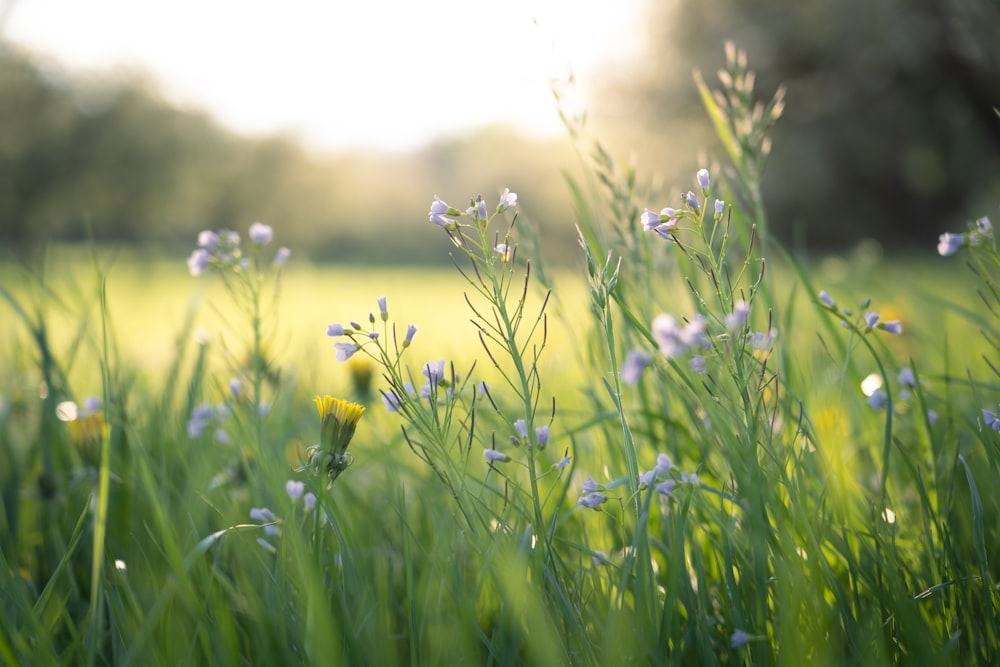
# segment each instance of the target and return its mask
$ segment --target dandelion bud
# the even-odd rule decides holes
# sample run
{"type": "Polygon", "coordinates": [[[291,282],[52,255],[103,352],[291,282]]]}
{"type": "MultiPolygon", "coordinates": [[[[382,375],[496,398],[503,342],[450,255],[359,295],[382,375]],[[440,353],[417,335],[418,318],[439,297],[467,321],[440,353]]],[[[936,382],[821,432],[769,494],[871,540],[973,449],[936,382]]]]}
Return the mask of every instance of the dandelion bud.
{"type": "Polygon", "coordinates": [[[326,456],[328,474],[334,478],[349,465],[350,460],[346,455],[347,448],[354,434],[358,423],[366,408],[362,405],[331,397],[317,395],[314,399],[321,421],[321,447],[326,456]]]}

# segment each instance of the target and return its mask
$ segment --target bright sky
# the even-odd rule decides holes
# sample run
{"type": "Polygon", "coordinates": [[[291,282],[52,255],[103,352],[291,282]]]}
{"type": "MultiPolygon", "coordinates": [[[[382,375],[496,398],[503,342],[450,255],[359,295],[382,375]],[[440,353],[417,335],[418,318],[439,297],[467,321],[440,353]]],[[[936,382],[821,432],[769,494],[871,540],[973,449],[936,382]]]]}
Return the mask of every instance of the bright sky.
{"type": "Polygon", "coordinates": [[[127,0],[19,0],[2,27],[5,38],[52,56],[74,69],[102,69],[122,65],[152,72],[169,98],[180,104],[205,108],[234,129],[252,133],[290,130],[315,147],[326,149],[372,148],[403,149],[418,146],[433,137],[493,122],[507,122],[526,134],[551,137],[562,133],[549,85],[550,78],[564,79],[571,70],[582,86],[598,68],[626,63],[641,47],[641,0],[283,0],[177,0],[154,2],[127,0]]]}

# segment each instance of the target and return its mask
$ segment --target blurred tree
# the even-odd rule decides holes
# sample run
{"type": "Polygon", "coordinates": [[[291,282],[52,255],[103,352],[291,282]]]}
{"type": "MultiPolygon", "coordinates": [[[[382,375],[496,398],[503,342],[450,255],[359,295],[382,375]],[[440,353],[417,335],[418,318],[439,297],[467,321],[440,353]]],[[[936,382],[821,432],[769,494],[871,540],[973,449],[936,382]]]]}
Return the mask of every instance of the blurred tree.
{"type": "Polygon", "coordinates": [[[643,132],[676,135],[675,126],[689,127],[700,110],[690,75],[692,65],[711,72],[722,62],[722,44],[729,39],[748,52],[762,98],[769,98],[780,82],[788,86],[786,113],[775,129],[774,149],[767,168],[765,190],[774,230],[788,239],[807,243],[810,248],[853,243],[870,236],[883,242],[933,247],[938,232],[959,227],[967,219],[995,212],[1000,199],[1000,122],[993,109],[1000,104],[1000,42],[996,38],[1000,8],[994,0],[811,0],[794,4],[778,0],[679,0],[673,3],[649,2],[648,57],[636,72],[610,80],[594,111],[611,120],[638,122],[643,132]]]}
{"type": "Polygon", "coordinates": [[[42,241],[83,238],[89,228],[98,240],[153,242],[188,249],[200,229],[226,227],[243,230],[255,219],[274,225],[281,243],[291,245],[299,256],[347,262],[447,262],[448,246],[427,220],[427,209],[435,192],[464,208],[464,199],[479,193],[494,200],[505,185],[521,194],[522,209],[542,223],[540,233],[554,258],[577,254],[573,226],[563,213],[569,206],[561,172],[571,156],[569,142],[530,142],[506,128],[486,128],[470,135],[443,139],[412,154],[314,155],[290,137],[245,138],[228,131],[202,112],[176,109],[163,101],[143,73],[127,72],[85,77],[25,55],[0,43],[0,240],[27,249],[42,241]]]}

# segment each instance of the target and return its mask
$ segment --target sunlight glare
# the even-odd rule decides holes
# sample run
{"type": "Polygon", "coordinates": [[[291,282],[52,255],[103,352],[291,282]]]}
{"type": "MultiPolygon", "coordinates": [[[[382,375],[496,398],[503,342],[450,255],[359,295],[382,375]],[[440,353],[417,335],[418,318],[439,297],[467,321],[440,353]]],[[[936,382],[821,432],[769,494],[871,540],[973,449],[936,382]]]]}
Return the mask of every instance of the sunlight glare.
{"type": "Polygon", "coordinates": [[[460,0],[430,0],[426,2],[326,3],[297,0],[280,6],[225,0],[214,2],[130,3],[123,0],[97,0],[85,4],[63,0],[42,0],[17,5],[5,26],[7,39],[52,56],[74,68],[124,67],[153,72],[167,98],[181,106],[205,107],[233,129],[250,133],[291,132],[317,148],[414,148],[437,136],[493,123],[506,123],[531,136],[555,136],[563,132],[552,97],[551,82],[572,75],[583,84],[600,69],[636,55],[641,47],[639,27],[643,4],[637,0],[616,3],[512,0],[504,3],[471,3],[460,0]]]}
{"type": "Polygon", "coordinates": [[[861,389],[865,396],[869,397],[882,387],[882,380],[881,376],[875,373],[871,373],[861,382],[861,389]]]}

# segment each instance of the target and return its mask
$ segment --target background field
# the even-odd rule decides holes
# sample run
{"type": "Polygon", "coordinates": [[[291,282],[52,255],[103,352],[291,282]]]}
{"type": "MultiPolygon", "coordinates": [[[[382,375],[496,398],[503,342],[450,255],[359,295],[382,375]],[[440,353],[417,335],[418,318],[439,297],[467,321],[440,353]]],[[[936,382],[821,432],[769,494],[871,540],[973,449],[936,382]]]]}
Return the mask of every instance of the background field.
{"type": "MultiPolygon", "coordinates": [[[[375,298],[386,295],[396,321],[417,324],[421,332],[412,349],[415,366],[431,358],[453,359],[465,367],[483,356],[464,295],[470,291],[453,266],[340,266],[314,263],[294,257],[283,275],[278,306],[269,323],[279,364],[296,370],[297,382],[323,392],[348,390],[350,373],[333,359],[332,339],[325,337],[326,324],[366,317],[375,307],[375,298]]],[[[859,301],[868,297],[883,305],[883,319],[903,319],[908,336],[893,351],[902,359],[911,356],[924,362],[926,372],[942,372],[944,360],[938,352],[947,344],[949,363],[957,370],[977,366],[986,346],[980,333],[960,314],[981,307],[969,268],[928,253],[883,257],[880,248],[863,245],[852,252],[813,259],[814,282],[831,292],[840,290],[859,301]]],[[[215,364],[225,366],[225,347],[240,349],[249,334],[230,324],[238,318],[222,283],[191,278],[181,257],[138,251],[124,246],[97,249],[98,261],[105,267],[112,322],[122,360],[151,378],[162,377],[173,362],[177,337],[192,325],[218,349],[215,364]]],[[[37,284],[37,272],[9,260],[0,266],[2,284],[19,298],[43,295],[48,289],[58,299],[45,305],[55,324],[50,333],[55,350],[69,348],[85,322],[86,339],[70,379],[80,396],[100,392],[100,378],[97,367],[97,281],[87,247],[59,246],[49,250],[44,289],[37,284]]],[[[544,275],[552,289],[550,339],[554,350],[545,367],[558,378],[554,386],[565,387],[585,383],[577,343],[591,326],[589,295],[580,256],[575,269],[560,265],[544,275]]],[[[794,297],[788,312],[795,313],[789,327],[780,332],[797,349],[817,349],[818,317],[806,304],[811,300],[791,272],[778,266],[771,278],[779,294],[794,297]]],[[[28,331],[11,316],[2,324],[10,368],[22,367],[30,346],[28,331]]],[[[532,279],[531,292],[539,305],[546,287],[532,279]]],[[[655,287],[666,295],[680,291],[676,280],[655,287]]]]}

